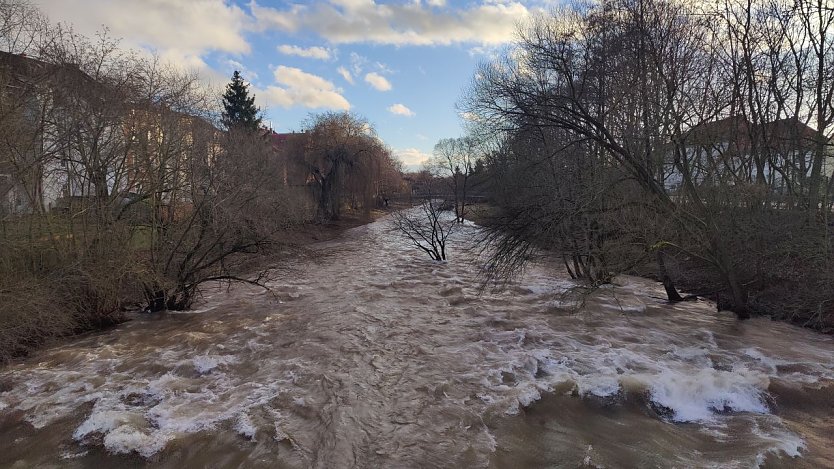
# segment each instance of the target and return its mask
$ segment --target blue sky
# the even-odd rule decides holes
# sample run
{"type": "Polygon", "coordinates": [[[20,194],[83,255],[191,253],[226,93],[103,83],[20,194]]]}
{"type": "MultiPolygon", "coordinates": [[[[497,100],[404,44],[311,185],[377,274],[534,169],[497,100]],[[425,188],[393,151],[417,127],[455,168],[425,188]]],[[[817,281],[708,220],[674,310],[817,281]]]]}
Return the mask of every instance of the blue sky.
{"type": "Polygon", "coordinates": [[[128,47],[153,51],[178,66],[198,71],[205,82],[221,87],[237,68],[251,84],[258,105],[265,109],[265,118],[280,132],[302,129],[302,122],[310,113],[348,109],[367,118],[376,128],[379,135],[411,169],[428,156],[438,139],[461,135],[461,122],[454,105],[472,78],[476,65],[512,40],[517,24],[556,3],[549,0],[520,1],[508,0],[407,0],[399,1],[367,0],[324,0],[316,2],[256,0],[34,0],[53,22],[71,23],[81,33],[91,35],[104,25],[128,47]]]}

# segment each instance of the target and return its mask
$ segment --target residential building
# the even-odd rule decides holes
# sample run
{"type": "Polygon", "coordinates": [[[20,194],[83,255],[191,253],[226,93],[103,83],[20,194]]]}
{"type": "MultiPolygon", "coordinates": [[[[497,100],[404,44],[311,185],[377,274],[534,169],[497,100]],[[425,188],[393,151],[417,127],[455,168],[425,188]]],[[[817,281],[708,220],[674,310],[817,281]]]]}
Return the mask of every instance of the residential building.
{"type": "MultiPolygon", "coordinates": [[[[696,186],[726,186],[763,183],[768,186],[774,199],[781,200],[797,200],[807,194],[812,171],[813,160],[818,152],[818,132],[796,119],[783,119],[756,126],[740,115],[714,121],[706,122],[691,129],[682,136],[685,153],[683,161],[675,161],[674,154],[670,155],[665,163],[664,184],[668,191],[680,190],[685,171],[696,186]]],[[[822,177],[825,182],[819,186],[824,190],[834,171],[834,154],[830,140],[826,140],[823,145],[822,177]]]]}

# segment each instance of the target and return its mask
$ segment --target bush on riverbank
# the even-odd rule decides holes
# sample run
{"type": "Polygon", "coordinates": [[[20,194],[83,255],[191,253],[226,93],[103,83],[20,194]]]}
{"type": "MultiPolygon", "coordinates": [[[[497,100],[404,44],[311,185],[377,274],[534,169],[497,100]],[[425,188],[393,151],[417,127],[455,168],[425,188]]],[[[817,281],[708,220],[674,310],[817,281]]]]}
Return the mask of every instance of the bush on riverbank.
{"type": "Polygon", "coordinates": [[[124,320],[123,309],[141,299],[135,285],[140,273],[134,270],[137,264],[121,249],[108,255],[99,252],[97,257],[75,257],[58,260],[55,251],[40,248],[24,249],[10,249],[7,243],[0,242],[4,254],[0,263],[0,363],[28,354],[42,344],[52,339],[88,330],[111,326],[124,320]],[[49,258],[48,264],[40,262],[49,258]]]}
{"type": "MultiPolygon", "coordinates": [[[[813,255],[802,236],[782,236],[786,233],[797,233],[806,228],[803,222],[798,222],[793,231],[785,226],[760,228],[758,238],[750,235],[738,236],[739,242],[734,251],[737,267],[745,279],[751,314],[786,321],[826,333],[834,333],[834,259],[813,255]],[[756,250],[753,245],[754,238],[761,245],[767,246],[767,250],[756,250]]],[[[642,257],[617,250],[615,243],[608,250],[610,266],[618,259],[620,263],[630,259],[638,261],[623,267],[618,273],[641,276],[663,282],[660,272],[665,272],[677,287],[686,294],[695,294],[716,302],[718,308],[724,309],[732,306],[727,304],[726,288],[720,276],[699,258],[688,253],[672,252],[664,256],[664,267],[659,266],[656,256],[647,250],[642,257]]],[[[507,235],[514,236],[533,249],[560,255],[559,247],[544,233],[513,233],[507,229],[513,227],[505,210],[493,203],[473,205],[467,218],[486,228],[489,238],[502,238],[507,235]]]]}

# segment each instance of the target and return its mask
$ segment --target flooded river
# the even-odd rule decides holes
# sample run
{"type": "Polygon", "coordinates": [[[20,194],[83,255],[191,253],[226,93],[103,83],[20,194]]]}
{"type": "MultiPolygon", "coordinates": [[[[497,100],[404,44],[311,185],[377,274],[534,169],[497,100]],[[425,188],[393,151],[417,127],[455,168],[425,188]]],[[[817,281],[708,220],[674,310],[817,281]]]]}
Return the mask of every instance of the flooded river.
{"type": "Polygon", "coordinates": [[[523,278],[503,289],[478,292],[477,265],[462,254],[476,228],[468,226],[451,241],[449,263],[435,263],[391,234],[384,220],[348,231],[342,239],[316,245],[274,282],[272,294],[249,287],[211,290],[193,312],[155,317],[140,316],[114,330],[89,335],[46,350],[28,360],[0,370],[0,466],[5,467],[313,467],[317,468],[368,467],[813,467],[834,465],[834,339],[763,318],[739,323],[706,301],[666,305],[657,283],[634,278],[621,278],[618,286],[597,291],[580,306],[564,294],[571,284],[558,269],[542,264],[531,267],[523,278]]]}

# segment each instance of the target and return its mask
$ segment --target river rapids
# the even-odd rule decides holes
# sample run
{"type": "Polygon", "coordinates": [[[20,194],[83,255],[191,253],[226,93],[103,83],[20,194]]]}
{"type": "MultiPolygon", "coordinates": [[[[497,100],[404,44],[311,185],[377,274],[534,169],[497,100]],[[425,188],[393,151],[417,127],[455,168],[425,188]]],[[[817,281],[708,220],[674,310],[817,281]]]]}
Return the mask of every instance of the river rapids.
{"type": "Polygon", "coordinates": [[[88,335],[42,351],[29,359],[0,370],[0,467],[287,467],[341,468],[478,467],[834,467],[834,339],[763,318],[740,322],[705,300],[668,305],[657,283],[628,276],[581,299],[567,293],[574,285],[559,268],[544,261],[533,264],[522,278],[500,288],[480,289],[478,259],[467,252],[478,229],[468,224],[450,239],[450,261],[435,263],[411,247],[382,220],[349,231],[340,239],[311,246],[310,253],[292,262],[267,291],[246,287],[209,289],[193,312],[137,317],[114,330],[88,335]]]}

